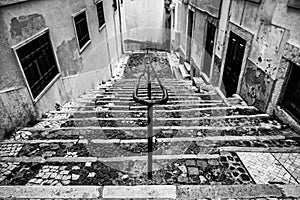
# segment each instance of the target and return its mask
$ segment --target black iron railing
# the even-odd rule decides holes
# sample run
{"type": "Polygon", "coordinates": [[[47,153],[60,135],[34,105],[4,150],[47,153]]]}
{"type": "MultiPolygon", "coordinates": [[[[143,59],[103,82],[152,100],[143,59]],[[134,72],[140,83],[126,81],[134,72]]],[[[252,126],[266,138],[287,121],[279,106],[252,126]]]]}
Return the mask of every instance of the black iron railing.
{"type": "Polygon", "coordinates": [[[154,68],[151,63],[151,61],[148,54],[147,54],[145,58],[145,67],[143,73],[139,76],[136,84],[134,89],[133,96],[134,101],[143,105],[147,105],[147,109],[148,135],[148,171],[147,169],[149,179],[152,179],[152,167],[153,145],[153,106],[157,104],[162,104],[167,102],[168,100],[168,93],[166,89],[162,84],[154,68]],[[151,69],[154,75],[154,80],[156,79],[157,80],[161,90],[162,90],[162,98],[158,99],[152,99],[151,90],[152,90],[151,83],[151,73],[150,71],[151,69]],[[138,92],[140,85],[142,77],[146,77],[147,74],[147,87],[148,99],[144,99],[140,97],[138,97],[138,92]]]}

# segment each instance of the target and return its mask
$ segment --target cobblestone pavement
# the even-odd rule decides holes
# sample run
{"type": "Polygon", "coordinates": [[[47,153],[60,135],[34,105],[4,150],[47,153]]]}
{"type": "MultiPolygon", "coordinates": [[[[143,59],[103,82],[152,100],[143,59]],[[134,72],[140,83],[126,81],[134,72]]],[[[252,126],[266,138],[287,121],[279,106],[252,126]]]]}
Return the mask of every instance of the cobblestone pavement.
{"type": "MultiPolygon", "coordinates": [[[[115,71],[115,80],[100,84],[95,90],[88,91],[77,99],[62,106],[57,106],[56,110],[45,114],[33,127],[24,127],[0,143],[0,198],[19,198],[23,199],[38,198],[54,199],[59,198],[106,198],[125,199],[130,197],[143,199],[154,198],[171,199],[177,198],[186,199],[221,198],[244,199],[255,198],[268,199],[272,197],[279,199],[300,197],[299,183],[300,179],[300,139],[299,134],[269,115],[262,113],[255,108],[247,105],[237,96],[224,100],[211,85],[207,85],[202,79],[198,79],[196,88],[191,80],[177,80],[173,78],[173,69],[179,65],[177,56],[167,53],[155,53],[149,58],[170,95],[167,104],[154,106],[153,157],[153,180],[148,179],[147,168],[148,145],[147,128],[147,108],[133,101],[132,94],[138,76],[142,74],[144,54],[124,55],[115,71]],[[46,193],[46,196],[38,196],[46,193]]],[[[153,97],[158,98],[162,97],[158,83],[153,81],[153,97]]],[[[142,88],[139,92],[140,96],[146,97],[148,91],[142,88]]],[[[145,87],[144,81],[140,87],[145,87]]]]}

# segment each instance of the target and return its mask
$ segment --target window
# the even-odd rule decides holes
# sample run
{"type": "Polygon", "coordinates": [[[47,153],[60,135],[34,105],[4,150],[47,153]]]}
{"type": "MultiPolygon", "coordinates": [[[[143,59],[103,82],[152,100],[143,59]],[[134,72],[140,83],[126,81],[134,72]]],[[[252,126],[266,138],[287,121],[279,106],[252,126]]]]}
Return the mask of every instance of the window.
{"type": "Polygon", "coordinates": [[[290,70],[289,71],[285,89],[283,97],[281,101],[281,104],[283,108],[297,120],[300,121],[300,81],[299,77],[300,71],[300,66],[294,65],[296,64],[291,64],[290,70]]]}
{"type": "Polygon", "coordinates": [[[18,57],[23,71],[29,87],[31,92],[34,99],[36,99],[47,86],[59,73],[52,46],[50,39],[49,32],[48,30],[38,37],[26,44],[15,50],[18,57]]]}
{"type": "Polygon", "coordinates": [[[103,1],[100,2],[96,4],[98,16],[99,28],[99,29],[105,24],[105,20],[103,6],[103,1]]]}
{"type": "Polygon", "coordinates": [[[74,18],[74,23],[77,35],[77,38],[79,46],[80,52],[82,52],[85,47],[89,44],[90,40],[89,32],[88,27],[86,15],[86,11],[84,10],[73,16],[74,18]]]}
{"type": "Polygon", "coordinates": [[[117,0],[113,0],[113,6],[112,4],[114,11],[114,13],[117,9],[117,0]]]}

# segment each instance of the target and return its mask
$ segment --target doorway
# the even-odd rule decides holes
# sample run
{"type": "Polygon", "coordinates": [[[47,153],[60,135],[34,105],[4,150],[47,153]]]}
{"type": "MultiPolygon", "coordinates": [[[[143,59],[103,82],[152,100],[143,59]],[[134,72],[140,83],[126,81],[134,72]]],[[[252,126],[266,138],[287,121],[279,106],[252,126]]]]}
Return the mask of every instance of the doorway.
{"type": "Polygon", "coordinates": [[[241,70],[241,67],[243,60],[245,49],[246,41],[237,35],[232,32],[230,32],[230,34],[228,46],[225,63],[224,71],[222,80],[225,87],[226,97],[231,97],[234,93],[235,95],[238,85],[238,83],[241,70]]]}
{"type": "Polygon", "coordinates": [[[186,56],[188,61],[190,62],[191,56],[191,47],[192,43],[193,27],[194,13],[193,11],[189,9],[188,16],[188,20],[187,37],[187,54],[186,56]]]}
{"type": "Polygon", "coordinates": [[[288,77],[287,83],[285,89],[283,97],[281,101],[281,104],[284,110],[288,112],[291,115],[299,122],[300,120],[300,81],[299,77],[300,71],[300,66],[294,65],[296,64],[291,64],[291,67],[287,77],[288,77]]]}
{"type": "Polygon", "coordinates": [[[206,40],[204,56],[204,61],[203,72],[208,76],[206,77],[210,78],[210,74],[212,58],[214,46],[214,40],[215,36],[216,28],[213,24],[208,22],[207,25],[206,40]]]}

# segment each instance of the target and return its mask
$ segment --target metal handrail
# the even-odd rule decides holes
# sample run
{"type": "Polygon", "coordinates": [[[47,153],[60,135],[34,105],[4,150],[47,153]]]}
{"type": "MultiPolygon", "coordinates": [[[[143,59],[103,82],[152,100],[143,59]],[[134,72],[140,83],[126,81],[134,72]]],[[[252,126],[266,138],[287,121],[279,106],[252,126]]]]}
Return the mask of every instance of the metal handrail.
{"type": "Polygon", "coordinates": [[[145,60],[146,60],[146,64],[143,73],[139,76],[135,86],[133,94],[133,98],[135,102],[140,103],[144,105],[147,105],[148,114],[147,118],[148,124],[148,179],[152,179],[152,160],[153,154],[152,156],[153,148],[153,106],[156,104],[162,104],[167,102],[168,100],[168,93],[166,89],[162,84],[154,68],[151,64],[149,60],[149,59],[148,55],[145,60]],[[150,67],[151,67],[154,74],[159,84],[162,91],[163,95],[161,99],[152,100],[151,97],[151,86],[150,67]],[[147,74],[148,78],[147,82],[148,86],[148,100],[144,99],[138,97],[138,92],[141,80],[141,79],[144,75],[145,78],[146,71],[147,69],[147,74]]]}
{"type": "MultiPolygon", "coordinates": [[[[137,82],[136,82],[133,94],[133,97],[134,101],[143,105],[148,105],[146,106],[152,105],[153,107],[153,105],[166,103],[168,100],[168,94],[167,90],[162,84],[154,68],[150,63],[146,63],[143,74],[141,74],[138,78],[137,82]],[[161,99],[151,100],[150,98],[149,100],[143,99],[138,97],[138,92],[140,84],[141,79],[144,75],[145,77],[147,67],[148,67],[151,66],[152,70],[153,71],[156,78],[162,91],[163,96],[162,97],[161,99]]],[[[150,79],[150,73],[148,69],[148,79],[150,79]]],[[[148,83],[149,85],[149,82],[148,83]]],[[[148,88],[149,90],[149,87],[148,88]]],[[[151,91],[151,88],[150,89],[151,91]]]]}

